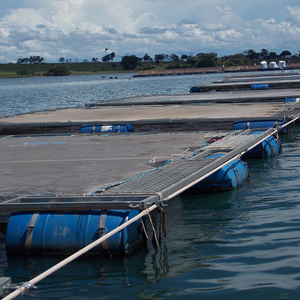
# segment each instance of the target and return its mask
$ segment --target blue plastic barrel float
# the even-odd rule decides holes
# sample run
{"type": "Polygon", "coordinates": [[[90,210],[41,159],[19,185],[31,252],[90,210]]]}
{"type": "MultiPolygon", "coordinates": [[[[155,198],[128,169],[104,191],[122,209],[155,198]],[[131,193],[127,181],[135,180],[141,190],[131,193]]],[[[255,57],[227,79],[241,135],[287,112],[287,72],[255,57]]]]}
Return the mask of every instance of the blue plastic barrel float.
{"type": "Polygon", "coordinates": [[[105,132],[109,133],[126,132],[133,132],[133,126],[130,124],[122,124],[120,125],[82,125],[80,129],[80,133],[96,133],[105,132]]]}
{"type": "MultiPolygon", "coordinates": [[[[275,138],[272,136],[270,136],[261,143],[259,144],[254,148],[247,152],[243,155],[243,159],[248,158],[268,158],[273,157],[278,154],[282,152],[282,147],[280,142],[279,139],[275,138]]],[[[258,131],[259,132],[256,132],[250,133],[256,135],[263,133],[258,131]]]]}
{"type": "Polygon", "coordinates": [[[254,90],[269,89],[269,84],[251,84],[251,89],[254,90]]]}
{"type": "Polygon", "coordinates": [[[300,102],[300,98],[287,98],[289,97],[285,98],[285,103],[294,102],[299,103],[300,102]]]}
{"type": "MultiPolygon", "coordinates": [[[[283,119],[279,119],[277,120],[267,120],[247,121],[235,121],[233,126],[234,130],[256,129],[262,130],[264,129],[275,128],[278,126],[282,126],[284,125],[284,121],[283,119]]],[[[286,128],[282,128],[280,131],[280,133],[284,134],[286,130],[286,128]]]]}
{"type": "MultiPolygon", "coordinates": [[[[250,175],[248,167],[246,163],[240,159],[236,159],[231,162],[214,173],[208,177],[198,183],[192,187],[192,190],[220,191],[223,190],[231,190],[237,188],[247,179],[249,179],[250,175]]],[[[225,155],[223,154],[220,153],[207,156],[206,159],[216,159],[225,155]]]]}
{"type": "MultiPolygon", "coordinates": [[[[75,252],[83,248],[96,240],[103,235],[113,230],[138,214],[139,210],[111,210],[105,211],[98,210],[92,211],[62,212],[42,212],[38,213],[26,212],[13,212],[8,223],[6,235],[6,248],[8,253],[38,253],[42,254],[49,253],[53,254],[58,253],[63,253],[67,254],[75,252]]],[[[144,243],[144,236],[141,226],[141,220],[139,219],[119,232],[115,234],[102,243],[91,250],[91,253],[103,255],[128,255],[144,243]]]]}
{"type": "Polygon", "coordinates": [[[233,126],[234,130],[257,129],[268,129],[272,127],[280,126],[284,125],[284,121],[283,119],[279,119],[277,120],[266,120],[248,121],[235,121],[233,126]]]}
{"type": "Polygon", "coordinates": [[[190,93],[201,92],[202,90],[202,88],[197,86],[194,86],[190,88],[190,93]]]}

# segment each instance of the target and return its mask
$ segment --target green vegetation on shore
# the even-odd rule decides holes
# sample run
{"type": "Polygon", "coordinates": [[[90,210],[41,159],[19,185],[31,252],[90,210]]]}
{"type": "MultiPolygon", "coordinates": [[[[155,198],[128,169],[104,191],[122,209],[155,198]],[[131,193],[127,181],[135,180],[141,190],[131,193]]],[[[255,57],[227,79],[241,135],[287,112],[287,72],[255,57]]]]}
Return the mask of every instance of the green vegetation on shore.
{"type": "MultiPolygon", "coordinates": [[[[42,76],[54,67],[61,64],[46,63],[38,64],[15,64],[9,63],[11,64],[0,64],[0,78],[26,77],[33,76],[42,76]]],[[[61,66],[66,66],[70,71],[72,75],[83,75],[105,73],[110,73],[123,71],[123,69],[120,65],[120,63],[114,63],[120,66],[118,68],[111,66],[111,63],[65,63],[61,66]]]]}
{"type": "Polygon", "coordinates": [[[93,58],[90,63],[86,60],[83,62],[77,62],[73,63],[69,60],[60,59],[58,64],[50,63],[46,63],[42,60],[19,59],[18,63],[0,64],[0,78],[26,77],[39,76],[52,76],[75,75],[107,74],[111,73],[134,72],[149,70],[162,70],[188,68],[206,68],[220,66],[228,67],[229,66],[244,66],[259,65],[261,60],[272,61],[278,61],[283,58],[291,63],[300,63],[300,58],[295,56],[287,58],[282,56],[291,54],[287,51],[283,51],[280,56],[273,52],[269,52],[263,48],[260,53],[250,50],[244,51],[244,53],[220,57],[215,53],[199,53],[196,55],[183,55],[179,58],[176,54],[167,55],[163,54],[156,54],[153,60],[147,53],[141,58],[134,55],[124,56],[121,62],[113,62],[111,57],[107,60],[98,61],[98,58],[93,58]]]}
{"type": "MultiPolygon", "coordinates": [[[[61,65],[68,67],[71,75],[82,75],[103,74],[116,73],[129,72],[128,70],[124,71],[120,63],[73,63],[55,64],[51,63],[33,64],[11,64],[0,64],[0,78],[13,78],[24,77],[41,76],[45,76],[53,67],[61,65]]],[[[50,75],[55,75],[53,74],[47,74],[50,75]]],[[[137,72],[137,70],[134,71],[137,72]]]]}

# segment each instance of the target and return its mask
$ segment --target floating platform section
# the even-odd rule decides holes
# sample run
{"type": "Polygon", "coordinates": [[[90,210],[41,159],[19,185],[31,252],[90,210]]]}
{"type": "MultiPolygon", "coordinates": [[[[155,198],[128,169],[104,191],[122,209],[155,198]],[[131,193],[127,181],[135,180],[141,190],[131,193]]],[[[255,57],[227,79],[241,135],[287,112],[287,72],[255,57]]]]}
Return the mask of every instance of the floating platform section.
{"type": "MultiPolygon", "coordinates": [[[[0,210],[12,213],[7,228],[7,251],[26,253],[71,253],[83,247],[137,215],[139,211],[149,208],[154,204],[162,207],[177,195],[192,188],[225,189],[235,189],[250,176],[247,166],[239,157],[272,157],[281,151],[281,145],[274,136],[287,120],[297,120],[300,116],[300,104],[295,101],[283,102],[285,97],[297,97],[299,91],[285,91],[279,95],[263,89],[244,92],[226,94],[210,93],[199,95],[167,95],[130,98],[88,105],[84,108],[41,112],[0,119],[0,126],[7,135],[1,137],[0,149],[1,155],[0,160],[2,175],[0,189],[0,210]],[[267,99],[278,97],[283,99],[282,103],[264,103],[248,104],[251,99],[259,100],[263,93],[267,99]],[[218,123],[218,134],[203,130],[202,125],[211,126],[218,123]],[[36,129],[35,134],[28,134],[29,129],[36,129]],[[225,124],[231,128],[224,132],[225,124]],[[12,132],[23,135],[12,136],[12,132]]],[[[109,255],[129,253],[144,241],[140,220],[93,250],[96,254],[109,255]]]]}
{"type": "Polygon", "coordinates": [[[181,190],[189,188],[207,177],[209,172],[217,171],[218,167],[245,151],[254,144],[259,143],[276,130],[272,128],[258,134],[250,134],[252,130],[222,132],[223,138],[212,143],[206,143],[215,136],[205,132],[199,132],[159,134],[89,135],[75,135],[11,137],[1,139],[0,149],[2,154],[0,160],[2,172],[7,175],[1,177],[0,196],[3,202],[0,206],[2,210],[19,211],[47,211],[105,209],[145,209],[151,204],[169,197],[181,190]],[[224,153],[221,157],[206,158],[216,153],[224,153]]]}
{"type": "MultiPolygon", "coordinates": [[[[42,136],[12,137],[2,139],[1,148],[2,154],[1,158],[2,170],[5,174],[0,190],[2,202],[0,206],[1,211],[13,211],[8,223],[6,239],[8,253],[71,253],[82,248],[93,241],[122,224],[153,204],[163,205],[178,194],[206,179],[210,173],[215,173],[215,183],[231,188],[237,187],[248,175],[246,166],[233,158],[274,130],[272,129],[257,135],[249,135],[251,131],[223,132],[221,141],[206,133],[149,134],[99,135],[42,136]]],[[[122,255],[131,253],[143,243],[143,232],[141,228],[141,221],[137,221],[92,251],[101,255],[122,255]]]]}
{"type": "Polygon", "coordinates": [[[287,71],[267,72],[263,71],[265,72],[252,73],[236,74],[226,75],[224,79],[215,81],[212,83],[228,82],[226,83],[233,82],[240,82],[259,81],[268,81],[268,82],[276,80],[296,79],[300,79],[300,73],[295,71],[287,71]]]}
{"type": "MultiPolygon", "coordinates": [[[[50,111],[0,118],[0,161],[2,176],[0,182],[0,209],[7,221],[6,240],[7,253],[36,254],[74,253],[108,233],[130,220],[135,222],[92,249],[90,253],[110,256],[131,254],[144,243],[145,232],[143,220],[136,220],[141,209],[144,216],[153,208],[160,209],[176,196],[191,189],[224,190],[238,188],[249,176],[248,166],[240,158],[257,157],[272,157],[281,152],[281,144],[276,137],[280,128],[298,120],[300,116],[299,95],[300,79],[291,77],[289,81],[272,80],[269,84],[259,80],[234,84],[224,83],[201,87],[192,87],[190,94],[135,97],[87,104],[85,108],[50,111]],[[214,93],[223,89],[244,89],[248,92],[214,93]],[[267,88],[282,88],[284,84],[285,90],[273,92],[267,88]],[[203,131],[203,124],[216,132],[203,131]],[[214,92],[195,95],[206,90],[214,92]],[[139,130],[132,132],[132,124],[139,130]],[[248,104],[254,100],[263,103],[248,104]],[[266,103],[273,99],[278,103],[266,103]],[[225,132],[225,124],[231,128],[225,132]]],[[[0,291],[8,281],[2,281],[0,291]]]]}
{"type": "Polygon", "coordinates": [[[300,89],[296,91],[282,91],[279,95],[267,90],[231,93],[211,93],[152,97],[143,97],[126,101],[121,106],[115,105],[111,102],[92,108],[85,108],[61,109],[53,111],[39,112],[0,119],[0,135],[29,134],[64,134],[89,133],[106,134],[117,130],[116,124],[126,124],[126,128],[120,126],[120,130],[131,132],[130,123],[136,133],[145,132],[172,132],[222,130],[232,130],[234,121],[262,119],[266,120],[283,119],[288,120],[300,112],[300,103],[294,101],[285,103],[285,98],[300,95],[300,89]],[[112,131],[101,131],[105,128],[112,131]],[[102,128],[103,123],[108,127],[102,128]],[[265,103],[257,103],[261,100],[265,103]]]}
{"type": "Polygon", "coordinates": [[[271,89],[275,89],[300,88],[300,77],[292,75],[291,76],[287,76],[279,78],[273,78],[271,79],[267,77],[265,78],[262,77],[260,80],[255,78],[251,78],[248,80],[243,79],[243,78],[235,80],[225,81],[227,80],[216,82],[216,83],[200,85],[192,86],[189,93],[207,92],[212,91],[222,91],[245,90],[254,90],[271,89]]]}
{"type": "MultiPolygon", "coordinates": [[[[199,186],[213,188],[230,189],[238,187],[249,175],[247,167],[239,158],[243,153],[251,153],[253,146],[258,153],[267,153],[266,157],[275,155],[275,146],[281,147],[272,136],[278,129],[272,128],[265,131],[238,130],[220,133],[219,138],[203,132],[159,134],[87,135],[81,134],[75,135],[10,137],[2,139],[0,145],[2,170],[6,175],[2,180],[0,191],[1,200],[0,207],[1,211],[13,211],[7,226],[7,251],[23,253],[73,253],[137,215],[139,211],[150,207],[154,203],[159,206],[163,206],[174,197],[190,188],[199,186]]],[[[137,222],[112,237],[105,243],[94,249],[95,253],[103,255],[122,255],[130,253],[143,243],[143,233],[141,229],[141,220],[137,222]]]]}
{"type": "MultiPolygon", "coordinates": [[[[138,210],[110,210],[106,211],[93,210],[95,211],[57,212],[41,212],[37,213],[23,212],[13,212],[9,220],[6,235],[6,248],[9,253],[26,253],[31,254],[44,253],[62,253],[66,254],[78,251],[99,238],[103,235],[113,230],[138,214],[138,210]]],[[[94,248],[91,252],[96,254],[105,255],[127,255],[132,253],[137,247],[142,245],[144,241],[141,225],[140,219],[111,237],[99,246],[94,248]]]]}
{"type": "MultiPolygon", "coordinates": [[[[72,253],[84,247],[138,214],[140,210],[144,209],[155,203],[165,203],[179,193],[189,189],[227,190],[236,188],[249,177],[249,171],[246,164],[236,156],[258,143],[255,148],[258,153],[263,153],[258,145],[264,144],[264,151],[274,154],[274,145],[279,145],[269,136],[265,142],[264,137],[270,135],[275,130],[271,128],[265,132],[252,132],[248,130],[237,133],[225,133],[219,138],[210,138],[208,143],[200,144],[196,147],[188,147],[177,157],[156,156],[149,160],[151,168],[129,179],[121,182],[100,186],[90,195],[70,195],[60,196],[48,194],[15,198],[0,204],[1,211],[13,211],[8,223],[6,237],[6,248],[11,253],[72,253]]],[[[141,228],[141,221],[139,220],[112,237],[98,247],[94,248],[93,252],[102,255],[119,255],[129,254],[143,244],[143,232],[141,228]]],[[[159,135],[160,152],[167,141],[168,151],[171,145],[178,149],[180,135],[159,135]],[[176,139],[176,145],[172,145],[176,139]]],[[[19,146],[28,154],[33,150],[25,146],[43,147],[51,144],[42,142],[36,143],[28,142],[24,145],[21,138],[19,146]]],[[[88,137],[93,143],[87,143],[87,137],[75,137],[77,145],[81,138],[89,148],[97,140],[95,136],[88,137]]],[[[181,135],[188,140],[192,140],[193,134],[181,135]]],[[[66,143],[54,143],[59,147],[65,147],[66,143]]],[[[116,173],[122,170],[120,162],[115,160],[119,167],[116,173]]],[[[111,142],[112,137],[105,136],[107,143],[111,142]]],[[[144,168],[146,164],[140,164],[138,168],[144,168]]],[[[65,179],[61,179],[60,184],[66,183],[65,179]]],[[[138,141],[141,142],[141,136],[137,135],[138,141]]],[[[194,137],[199,141],[198,133],[194,137]]],[[[107,151],[101,154],[107,157],[107,151]]],[[[147,135],[142,139],[149,140],[147,135]]],[[[151,135],[152,143],[155,136],[151,135]]],[[[93,154],[98,153],[90,149],[93,154]]],[[[104,176],[108,174],[102,170],[104,176]]],[[[96,168],[101,173],[101,168],[96,168]]],[[[13,143],[13,147],[18,146],[13,143]]]]}

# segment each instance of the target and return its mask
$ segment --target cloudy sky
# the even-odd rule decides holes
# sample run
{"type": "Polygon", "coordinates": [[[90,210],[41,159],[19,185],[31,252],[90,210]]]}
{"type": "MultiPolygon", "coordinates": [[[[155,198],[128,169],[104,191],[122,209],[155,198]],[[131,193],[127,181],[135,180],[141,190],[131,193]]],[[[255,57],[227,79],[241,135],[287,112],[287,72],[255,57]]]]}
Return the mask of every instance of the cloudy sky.
{"type": "Polygon", "coordinates": [[[299,53],[300,47],[300,0],[254,0],[250,1],[228,0],[111,0],[0,0],[0,63],[16,62],[19,57],[28,57],[32,55],[39,55],[44,57],[47,62],[57,62],[60,57],[81,61],[85,59],[91,60],[94,56],[100,59],[105,55],[105,48],[109,49],[106,53],[115,52],[116,60],[120,60],[122,56],[132,54],[142,57],[147,53],[152,57],[157,54],[195,55],[200,52],[215,52],[220,56],[241,53],[245,50],[253,49],[259,53],[262,48],[280,53],[284,50],[288,50],[294,54],[299,53]]]}

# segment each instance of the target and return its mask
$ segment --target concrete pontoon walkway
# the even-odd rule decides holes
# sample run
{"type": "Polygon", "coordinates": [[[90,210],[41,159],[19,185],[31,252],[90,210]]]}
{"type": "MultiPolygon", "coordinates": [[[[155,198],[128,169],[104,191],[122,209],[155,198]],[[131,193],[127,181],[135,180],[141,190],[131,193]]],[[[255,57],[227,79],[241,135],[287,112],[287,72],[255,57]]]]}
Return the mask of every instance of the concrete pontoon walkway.
{"type": "Polygon", "coordinates": [[[249,130],[245,131],[206,133],[202,132],[186,133],[156,134],[92,135],[46,136],[11,137],[0,139],[0,149],[1,153],[0,164],[2,172],[0,190],[1,210],[43,210],[96,209],[121,209],[130,208],[143,209],[154,202],[162,200],[167,201],[227,163],[275,131],[272,127],[265,132],[255,135],[251,135],[249,130]],[[213,148],[206,142],[213,136],[223,137],[225,144],[219,140],[213,148]],[[223,153],[223,157],[206,158],[213,153],[223,153]],[[6,203],[9,199],[16,199],[11,203],[6,203]],[[37,196],[21,198],[28,195],[37,196]],[[80,206],[76,201],[80,199],[80,206]]]}
{"type": "Polygon", "coordinates": [[[133,122],[149,120],[155,121],[158,120],[167,120],[200,119],[206,120],[223,119],[263,118],[266,117],[275,117],[283,111],[288,112],[299,108],[299,104],[293,103],[275,103],[269,104],[257,103],[254,105],[223,104],[215,105],[211,104],[203,105],[176,105],[166,106],[162,105],[152,106],[136,106],[114,107],[107,107],[87,109],[83,108],[64,109],[39,112],[0,119],[0,126],[8,126],[24,124],[40,124],[51,125],[51,123],[63,123],[67,124],[76,123],[80,123],[85,124],[97,122],[133,122]]]}
{"type": "MultiPolygon", "coordinates": [[[[217,102],[222,93],[206,93],[179,95],[171,95],[149,96],[124,99],[122,105],[118,105],[117,100],[113,101],[106,101],[94,107],[63,109],[52,110],[0,118],[0,135],[25,134],[41,133],[45,134],[50,133],[79,133],[81,125],[106,125],[132,123],[135,132],[169,132],[172,126],[172,131],[219,130],[232,130],[234,121],[242,121],[271,119],[274,120],[283,119],[288,120],[300,112],[300,103],[296,101],[285,103],[284,101],[278,102],[259,102],[262,91],[257,93],[223,93],[223,97],[228,97],[228,103],[217,102]],[[208,103],[207,97],[211,97],[212,103],[208,103]],[[250,94],[253,96],[253,103],[249,99],[250,94]],[[229,103],[233,101],[246,103],[229,103]],[[200,101],[190,100],[194,98],[200,101]],[[114,102],[117,105],[109,105],[114,102]],[[244,95],[244,99],[240,98],[244,95]]],[[[288,95],[285,93],[281,96],[277,95],[277,97],[282,97],[288,95]]],[[[294,95],[300,95],[300,89],[299,94],[295,92],[294,95]]]]}
{"type": "Polygon", "coordinates": [[[206,92],[214,90],[219,91],[245,90],[250,90],[252,85],[267,85],[271,89],[296,89],[300,87],[300,80],[297,76],[296,78],[292,78],[272,79],[263,79],[255,78],[251,80],[247,81],[242,81],[240,80],[231,82],[224,81],[210,84],[196,85],[192,87],[193,92],[206,92]]]}
{"type": "Polygon", "coordinates": [[[141,96],[114,100],[102,101],[95,104],[89,104],[84,108],[79,108],[61,109],[31,113],[26,114],[0,118],[0,135],[3,128],[20,128],[26,126],[46,126],[49,128],[53,126],[61,125],[65,126],[89,124],[114,123],[150,123],[163,122],[167,123],[181,121],[196,120],[200,122],[221,122],[231,120],[231,121],[247,119],[268,118],[281,118],[285,116],[294,115],[298,113],[300,109],[300,103],[294,102],[285,103],[283,99],[287,98],[300,99],[300,89],[280,90],[242,91],[207,93],[193,93],[176,95],[141,96]]]}
{"type": "Polygon", "coordinates": [[[267,81],[280,80],[300,79],[300,73],[298,72],[282,71],[278,71],[276,72],[265,72],[257,74],[248,74],[250,73],[242,74],[237,74],[227,75],[223,80],[219,80],[212,82],[214,83],[227,82],[241,82],[258,80],[260,81],[269,80],[267,81]]]}
{"type": "Polygon", "coordinates": [[[286,98],[296,98],[300,97],[300,89],[282,89],[280,90],[248,90],[240,91],[220,92],[210,91],[212,92],[193,93],[174,95],[160,95],[144,96],[130,97],[121,99],[101,101],[94,103],[87,103],[86,107],[120,106],[135,105],[176,104],[182,104],[197,103],[201,104],[210,103],[238,103],[251,102],[249,103],[258,102],[273,101],[284,102],[286,98]]]}
{"type": "Polygon", "coordinates": [[[92,135],[42,136],[8,137],[0,139],[0,163],[1,169],[0,198],[11,198],[18,196],[53,193],[59,195],[88,195],[102,187],[126,180],[156,167],[167,160],[182,157],[187,157],[193,154],[194,150],[202,146],[214,134],[204,133],[178,134],[148,134],[140,135],[135,133],[120,135],[92,135]]]}
{"type": "MultiPolygon", "coordinates": [[[[24,133],[19,137],[0,132],[3,136],[0,140],[0,163],[2,174],[0,189],[1,200],[40,194],[56,194],[52,202],[57,202],[58,196],[91,198],[100,192],[111,197],[125,194],[131,197],[138,195],[145,199],[151,195],[149,202],[165,199],[179,192],[237,156],[276,130],[272,128],[258,135],[250,135],[250,131],[236,133],[231,125],[230,131],[224,132],[224,123],[243,120],[290,119],[300,115],[300,105],[297,101],[289,102],[258,102],[264,96],[269,99],[281,97],[299,97],[300,89],[294,90],[277,91],[273,95],[268,91],[225,93],[212,93],[177,95],[143,96],[102,102],[82,108],[60,109],[0,118],[0,129],[15,128],[18,134],[24,133]],[[119,134],[79,134],[78,126],[86,124],[100,125],[133,123],[133,127],[145,124],[150,127],[149,131],[119,134]],[[228,138],[234,136],[234,140],[227,141],[225,149],[222,143],[214,149],[207,147],[206,141],[216,135],[225,136],[224,141],[228,138]],[[49,129],[56,126],[65,127],[73,126],[77,129],[67,134],[46,134],[49,129]],[[199,125],[202,122],[212,123],[217,121],[222,131],[204,132],[199,125]],[[31,135],[21,130],[30,126],[44,128],[43,135],[31,135]],[[222,158],[210,160],[203,159],[213,151],[225,153],[222,158]],[[155,133],[152,127],[156,124],[167,124],[165,131],[155,133]],[[207,103],[208,102],[218,102],[219,98],[227,99],[229,103],[207,103]],[[254,103],[230,103],[248,101],[252,96],[254,103]],[[182,132],[182,127],[189,129],[182,132]],[[193,128],[192,121],[196,124],[193,128]]],[[[108,204],[113,205],[111,199],[108,204]]]]}

